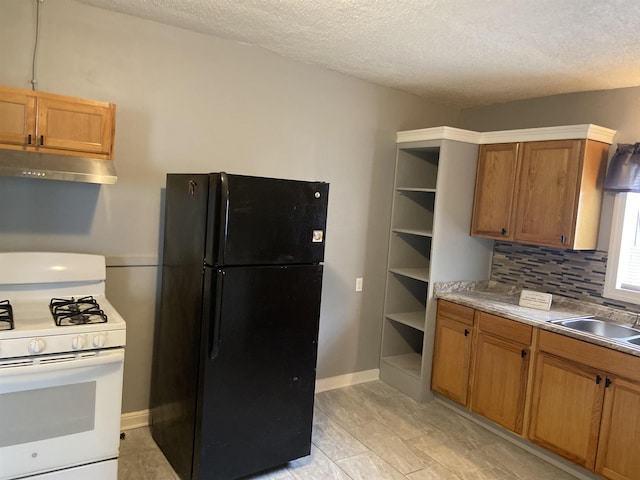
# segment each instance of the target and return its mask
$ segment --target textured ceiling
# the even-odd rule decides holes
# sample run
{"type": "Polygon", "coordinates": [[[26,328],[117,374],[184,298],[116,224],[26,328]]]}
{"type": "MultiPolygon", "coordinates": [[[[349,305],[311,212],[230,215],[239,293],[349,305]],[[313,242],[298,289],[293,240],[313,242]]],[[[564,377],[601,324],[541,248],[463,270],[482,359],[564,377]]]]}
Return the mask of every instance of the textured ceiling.
{"type": "Polygon", "coordinates": [[[562,93],[640,86],[640,0],[344,0],[79,0],[84,3],[261,47],[293,59],[319,65],[378,84],[393,87],[453,106],[468,107],[562,93]]]}

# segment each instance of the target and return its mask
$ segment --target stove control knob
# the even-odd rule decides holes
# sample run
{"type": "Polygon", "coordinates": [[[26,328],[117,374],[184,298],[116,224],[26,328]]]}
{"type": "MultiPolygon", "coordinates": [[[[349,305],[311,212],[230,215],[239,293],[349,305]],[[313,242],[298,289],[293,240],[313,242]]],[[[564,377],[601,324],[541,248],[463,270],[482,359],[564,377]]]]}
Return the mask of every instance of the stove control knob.
{"type": "Polygon", "coordinates": [[[80,350],[84,347],[86,342],[84,337],[80,336],[77,336],[72,338],[72,349],[75,350],[80,350]]]}
{"type": "Polygon", "coordinates": [[[106,340],[106,335],[101,333],[98,334],[93,337],[93,343],[94,347],[99,348],[101,348],[105,346],[106,340]]]}
{"type": "Polygon", "coordinates": [[[28,351],[33,354],[38,354],[43,352],[46,346],[46,345],[43,339],[39,338],[35,338],[30,341],[30,342],[28,346],[28,351]]]}

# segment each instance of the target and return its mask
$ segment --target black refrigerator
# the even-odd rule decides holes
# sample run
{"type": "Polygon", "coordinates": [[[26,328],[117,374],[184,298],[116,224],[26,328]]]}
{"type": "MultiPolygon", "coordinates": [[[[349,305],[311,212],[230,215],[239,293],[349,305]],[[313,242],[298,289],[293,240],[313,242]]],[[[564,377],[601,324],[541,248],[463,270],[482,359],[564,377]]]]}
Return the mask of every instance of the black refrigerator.
{"type": "Polygon", "coordinates": [[[151,434],[181,479],[220,480],[235,479],[277,466],[310,453],[316,363],[329,183],[288,180],[217,173],[208,174],[167,174],[160,311],[155,332],[151,403],[151,434]]]}

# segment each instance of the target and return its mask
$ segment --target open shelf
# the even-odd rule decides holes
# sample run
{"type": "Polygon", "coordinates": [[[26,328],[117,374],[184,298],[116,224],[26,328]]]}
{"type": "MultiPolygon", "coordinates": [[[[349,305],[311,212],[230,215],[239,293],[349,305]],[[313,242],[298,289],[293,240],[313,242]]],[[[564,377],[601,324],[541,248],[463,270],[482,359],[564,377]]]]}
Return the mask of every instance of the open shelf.
{"type": "Polygon", "coordinates": [[[391,268],[389,271],[397,275],[400,275],[406,277],[423,282],[428,282],[428,275],[429,273],[428,268],[391,268]]]}
{"type": "Polygon", "coordinates": [[[395,229],[409,229],[427,231],[432,230],[433,226],[433,215],[435,200],[435,194],[432,192],[426,192],[411,190],[397,190],[394,195],[394,202],[392,227],[395,229]]]}
{"type": "Polygon", "coordinates": [[[394,228],[391,230],[395,233],[407,234],[412,235],[427,237],[432,237],[433,233],[431,229],[420,229],[400,228],[394,228]]]}
{"type": "Polygon", "coordinates": [[[390,240],[389,258],[388,261],[389,269],[395,273],[410,276],[427,282],[427,280],[430,263],[431,237],[415,235],[404,232],[394,232],[390,240]],[[418,272],[412,272],[415,270],[420,270],[419,276],[413,276],[418,272]]]}
{"type": "Polygon", "coordinates": [[[418,353],[409,353],[405,354],[382,357],[381,361],[394,368],[414,377],[419,381],[421,374],[421,366],[422,356],[418,353]]]}
{"type": "Polygon", "coordinates": [[[387,280],[387,294],[385,308],[385,312],[405,312],[425,310],[426,306],[427,292],[427,286],[424,281],[414,279],[406,276],[389,273],[387,280]]]}
{"type": "Polygon", "coordinates": [[[386,316],[387,319],[397,322],[415,329],[424,332],[425,326],[425,311],[423,310],[421,311],[406,312],[392,313],[387,313],[386,316]]]}
{"type": "Polygon", "coordinates": [[[419,188],[403,187],[399,187],[395,189],[397,190],[395,191],[404,192],[409,192],[428,193],[433,193],[437,192],[435,188],[419,188]]]}
{"type": "Polygon", "coordinates": [[[431,147],[429,148],[420,148],[398,149],[397,165],[396,172],[396,188],[406,188],[435,189],[439,159],[439,147],[431,147]]]}
{"type": "Polygon", "coordinates": [[[425,333],[425,318],[426,310],[422,308],[418,310],[395,311],[386,314],[383,327],[383,339],[380,366],[380,379],[404,392],[417,399],[420,395],[422,356],[425,333]]]}

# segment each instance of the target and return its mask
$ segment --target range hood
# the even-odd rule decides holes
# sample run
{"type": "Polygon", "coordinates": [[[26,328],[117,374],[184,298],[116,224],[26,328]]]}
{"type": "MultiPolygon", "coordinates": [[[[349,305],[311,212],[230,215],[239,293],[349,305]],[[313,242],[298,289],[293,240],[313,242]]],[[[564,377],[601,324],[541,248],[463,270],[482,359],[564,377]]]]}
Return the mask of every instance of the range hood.
{"type": "Polygon", "coordinates": [[[0,150],[0,176],[8,176],[54,180],[59,180],[103,184],[114,184],[118,181],[113,161],[109,160],[33,152],[6,150],[0,150]]]}

